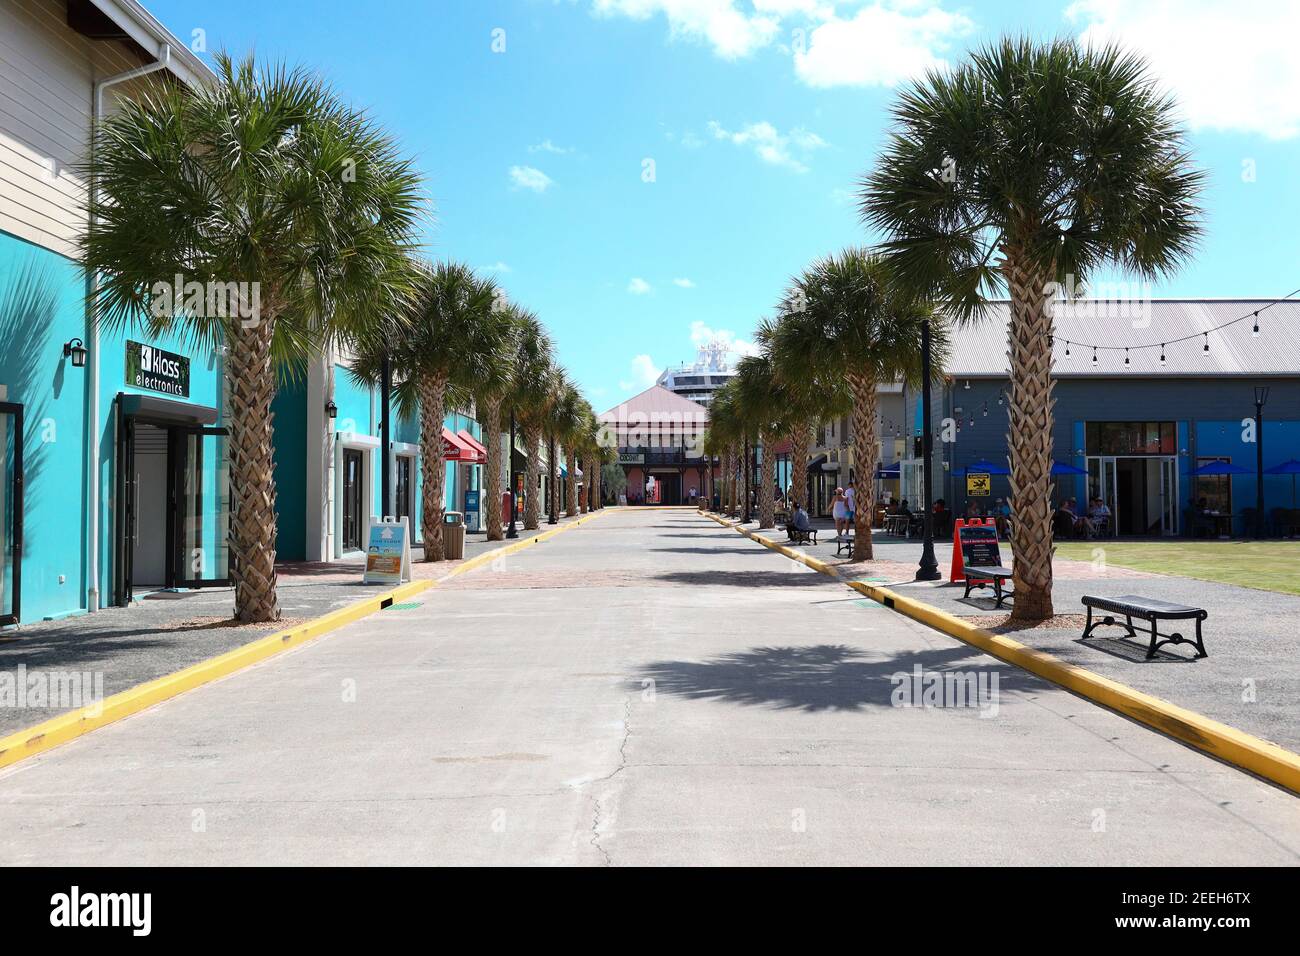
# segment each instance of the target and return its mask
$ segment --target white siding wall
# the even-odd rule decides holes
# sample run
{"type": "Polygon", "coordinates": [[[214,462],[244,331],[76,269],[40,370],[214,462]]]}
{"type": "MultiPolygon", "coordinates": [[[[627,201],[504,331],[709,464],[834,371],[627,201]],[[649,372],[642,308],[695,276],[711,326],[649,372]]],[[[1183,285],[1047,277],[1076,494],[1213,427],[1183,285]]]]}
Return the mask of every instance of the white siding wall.
{"type": "MultiPolygon", "coordinates": [[[[94,81],[141,65],[141,58],[122,42],[89,40],[67,27],[65,0],[0,0],[0,229],[70,257],[76,257],[75,237],[84,223],[84,185],[73,168],[83,160],[90,133],[94,81]]],[[[111,108],[113,89],[107,96],[111,108]]]]}

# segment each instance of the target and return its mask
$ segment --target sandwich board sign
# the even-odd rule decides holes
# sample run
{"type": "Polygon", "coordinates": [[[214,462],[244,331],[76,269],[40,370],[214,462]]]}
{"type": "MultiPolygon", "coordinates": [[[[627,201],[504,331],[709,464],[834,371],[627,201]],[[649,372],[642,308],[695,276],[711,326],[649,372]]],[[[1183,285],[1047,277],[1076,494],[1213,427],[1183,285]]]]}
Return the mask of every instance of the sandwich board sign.
{"type": "Polygon", "coordinates": [[[987,519],[987,523],[979,519],[959,519],[955,522],[950,582],[965,581],[963,567],[996,567],[1001,565],[997,531],[992,519],[987,519]]]}
{"type": "Polygon", "coordinates": [[[400,584],[411,579],[411,554],[407,517],[395,518],[389,517],[383,518],[371,517],[368,528],[365,570],[363,584],[400,584]]]}

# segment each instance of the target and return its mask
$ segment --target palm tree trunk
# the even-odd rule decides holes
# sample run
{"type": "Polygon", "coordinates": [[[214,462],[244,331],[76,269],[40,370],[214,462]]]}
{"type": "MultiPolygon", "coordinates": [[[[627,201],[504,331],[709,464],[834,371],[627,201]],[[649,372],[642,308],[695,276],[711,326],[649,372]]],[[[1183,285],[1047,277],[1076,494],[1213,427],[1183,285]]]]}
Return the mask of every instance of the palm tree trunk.
{"type": "Polygon", "coordinates": [[[548,493],[547,512],[548,522],[551,515],[559,516],[560,497],[558,451],[556,442],[553,436],[548,439],[548,493]]]}
{"type": "Polygon", "coordinates": [[[524,525],[525,530],[537,530],[539,525],[541,497],[538,490],[540,471],[538,457],[542,437],[540,427],[534,424],[526,423],[523,428],[524,441],[528,451],[525,472],[525,492],[524,525]]]}
{"type": "Polygon", "coordinates": [[[228,417],[231,497],[230,540],[235,560],[230,572],[235,586],[235,618],[243,623],[268,622],[280,619],[275,565],[276,545],[276,486],[274,481],[272,400],[277,386],[270,352],[274,320],[267,318],[251,328],[235,328],[226,367],[231,389],[228,417]]]}
{"type": "Polygon", "coordinates": [[[791,501],[808,506],[807,495],[808,491],[807,470],[808,451],[811,443],[813,426],[811,422],[805,422],[795,425],[790,436],[792,450],[791,501]]]}
{"type": "Polygon", "coordinates": [[[855,489],[855,507],[853,561],[873,559],[872,518],[875,508],[873,475],[878,441],[878,399],[875,379],[868,375],[851,373],[848,378],[853,400],[852,428],[854,433],[855,489]]]}
{"type": "Polygon", "coordinates": [[[418,384],[420,412],[420,428],[422,491],[422,524],[425,561],[440,561],[446,559],[442,527],[445,509],[445,489],[446,467],[442,443],[442,431],[445,414],[446,380],[440,375],[425,375],[420,377],[418,384]]]}
{"type": "Polygon", "coordinates": [[[776,475],[776,467],[775,456],[772,452],[774,444],[774,436],[772,430],[765,430],[760,437],[762,452],[762,468],[759,492],[759,530],[773,528],[775,524],[775,505],[774,498],[776,475]]]}
{"type": "Polygon", "coordinates": [[[1011,367],[1011,395],[1008,403],[1011,501],[1013,513],[1012,542],[1015,599],[1012,614],[1013,620],[1036,621],[1053,617],[1052,587],[1051,478],[1054,414],[1052,363],[1053,322],[1043,279],[1020,266],[1013,251],[1008,253],[1002,267],[1010,289],[1011,309],[1009,340],[1011,367]]]}
{"type": "Polygon", "coordinates": [[[499,400],[489,400],[483,403],[482,415],[483,419],[482,426],[488,454],[485,468],[484,487],[485,502],[480,504],[488,541],[504,540],[504,531],[501,521],[502,481],[502,453],[501,404],[499,400]]]}
{"type": "Polygon", "coordinates": [[[577,456],[573,450],[569,449],[567,453],[567,460],[568,478],[566,484],[566,497],[565,512],[568,517],[575,517],[578,513],[577,463],[577,456]]]}

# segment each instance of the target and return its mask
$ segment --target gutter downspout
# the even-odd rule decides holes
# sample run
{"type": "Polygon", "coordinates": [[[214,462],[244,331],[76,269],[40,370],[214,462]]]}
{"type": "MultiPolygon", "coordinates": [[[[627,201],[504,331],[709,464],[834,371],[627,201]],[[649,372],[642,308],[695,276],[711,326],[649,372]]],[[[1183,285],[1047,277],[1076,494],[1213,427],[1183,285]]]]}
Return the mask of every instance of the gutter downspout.
{"type": "MultiPolygon", "coordinates": [[[[100,608],[99,576],[100,532],[100,359],[97,312],[93,295],[89,312],[86,339],[90,355],[90,372],[88,378],[90,391],[87,429],[89,469],[88,494],[90,505],[88,537],[89,543],[87,610],[92,613],[100,608]]],[[[104,115],[104,92],[111,87],[168,68],[171,62],[171,46],[165,43],[160,45],[157,61],[95,82],[93,90],[92,139],[104,115]]],[[[97,197],[97,187],[93,178],[90,184],[92,208],[97,197]]],[[[98,273],[92,279],[94,295],[98,293],[98,273]]]]}

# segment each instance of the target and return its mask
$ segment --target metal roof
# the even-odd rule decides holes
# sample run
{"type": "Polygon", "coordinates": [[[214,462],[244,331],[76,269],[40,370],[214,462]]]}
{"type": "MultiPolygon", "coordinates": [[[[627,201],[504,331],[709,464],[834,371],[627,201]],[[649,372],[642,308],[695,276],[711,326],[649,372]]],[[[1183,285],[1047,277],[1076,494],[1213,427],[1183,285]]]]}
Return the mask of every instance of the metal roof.
{"type": "MultiPolygon", "coordinates": [[[[1055,309],[1054,373],[1058,378],[1134,376],[1153,377],[1273,376],[1300,377],[1300,301],[1277,302],[1269,299],[1163,299],[1129,303],[1106,300],[1076,300],[1055,309]],[[1208,335],[1209,353],[1204,352],[1204,332],[1267,307],[1259,316],[1260,336],[1254,337],[1252,317],[1208,335]],[[1126,367],[1124,351],[1098,350],[1095,365],[1091,346],[1155,346],[1130,350],[1126,367]],[[1160,364],[1161,343],[1190,335],[1195,339],[1165,346],[1165,364],[1160,364]]],[[[952,348],[946,372],[955,377],[1007,377],[1009,370],[1006,329],[1009,319],[1008,301],[991,302],[982,317],[951,330],[952,348]]]]}

